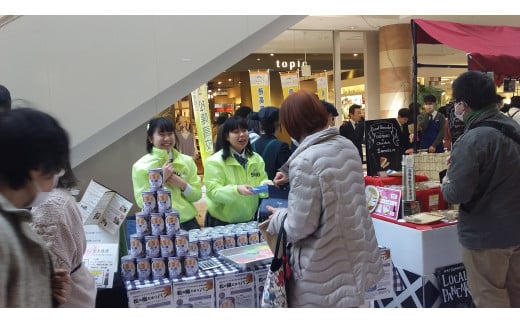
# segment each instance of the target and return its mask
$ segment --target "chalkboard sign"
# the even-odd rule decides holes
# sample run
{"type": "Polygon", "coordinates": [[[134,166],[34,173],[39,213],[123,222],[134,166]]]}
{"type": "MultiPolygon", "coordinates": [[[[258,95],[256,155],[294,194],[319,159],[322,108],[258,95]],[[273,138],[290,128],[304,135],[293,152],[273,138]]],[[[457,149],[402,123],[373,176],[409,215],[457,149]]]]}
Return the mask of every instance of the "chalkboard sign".
{"type": "Polygon", "coordinates": [[[440,307],[459,307],[457,308],[475,307],[471,298],[467,284],[467,279],[464,265],[461,263],[436,269],[435,274],[439,287],[441,303],[440,307]]]}
{"type": "Polygon", "coordinates": [[[365,121],[366,150],[367,166],[367,175],[372,176],[378,176],[380,171],[385,171],[389,170],[400,171],[401,169],[402,154],[400,146],[400,125],[396,119],[378,119],[376,120],[369,120],[365,121]]]}

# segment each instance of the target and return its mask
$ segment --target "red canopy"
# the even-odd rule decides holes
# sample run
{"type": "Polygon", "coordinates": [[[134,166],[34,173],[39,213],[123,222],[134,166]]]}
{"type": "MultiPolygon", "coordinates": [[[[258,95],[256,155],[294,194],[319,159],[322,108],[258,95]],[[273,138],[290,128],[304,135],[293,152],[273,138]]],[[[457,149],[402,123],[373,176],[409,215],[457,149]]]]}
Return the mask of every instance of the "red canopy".
{"type": "Polygon", "coordinates": [[[502,26],[495,26],[464,24],[442,21],[433,21],[418,19],[412,20],[416,25],[416,33],[415,42],[426,44],[444,44],[457,49],[470,53],[469,70],[493,71],[495,75],[495,81],[501,82],[504,77],[511,77],[516,78],[520,77],[520,31],[520,27],[502,26]]]}

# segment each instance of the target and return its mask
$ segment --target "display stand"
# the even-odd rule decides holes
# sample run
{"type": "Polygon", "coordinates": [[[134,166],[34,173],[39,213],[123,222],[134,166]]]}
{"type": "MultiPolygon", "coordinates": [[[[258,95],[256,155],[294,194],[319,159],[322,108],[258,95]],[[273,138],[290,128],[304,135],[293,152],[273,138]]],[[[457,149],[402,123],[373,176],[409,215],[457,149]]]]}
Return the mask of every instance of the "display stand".
{"type": "Polygon", "coordinates": [[[395,294],[392,298],[374,301],[374,307],[438,307],[441,303],[440,293],[435,274],[435,270],[441,267],[462,263],[461,247],[458,241],[456,222],[442,222],[426,225],[419,225],[372,216],[378,243],[386,246],[392,250],[392,260],[399,273],[401,280],[404,285],[404,290],[395,294]]]}
{"type": "Polygon", "coordinates": [[[263,284],[269,265],[261,265],[242,271],[220,258],[212,257],[215,262],[219,263],[219,267],[207,270],[199,270],[196,276],[183,277],[176,279],[168,279],[139,281],[137,280],[124,282],[127,290],[128,302],[129,307],[204,307],[208,308],[221,307],[259,307],[259,299],[263,290],[263,284]]]}

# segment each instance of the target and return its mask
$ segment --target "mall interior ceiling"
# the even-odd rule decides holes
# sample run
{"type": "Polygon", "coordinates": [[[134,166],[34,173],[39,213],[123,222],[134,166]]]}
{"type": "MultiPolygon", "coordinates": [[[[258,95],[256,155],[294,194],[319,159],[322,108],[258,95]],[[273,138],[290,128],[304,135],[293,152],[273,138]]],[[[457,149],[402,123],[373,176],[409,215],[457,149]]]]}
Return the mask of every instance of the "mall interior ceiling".
{"type": "MultiPolygon", "coordinates": [[[[468,24],[520,26],[520,17],[516,15],[485,15],[481,16],[469,15],[450,16],[446,15],[375,15],[355,16],[337,15],[335,16],[308,16],[295,25],[267,43],[208,82],[209,88],[215,90],[219,88],[224,91],[228,88],[236,86],[244,77],[248,77],[247,71],[251,69],[266,69],[286,71],[290,68],[290,62],[296,64],[292,69],[297,69],[305,60],[312,68],[312,73],[332,72],[333,30],[340,31],[341,70],[345,72],[354,71],[350,75],[358,76],[363,74],[363,31],[376,31],[383,26],[395,24],[409,24],[412,19],[442,20],[468,24]]],[[[418,55],[423,63],[466,65],[465,53],[444,45],[418,45],[418,55]]]]}

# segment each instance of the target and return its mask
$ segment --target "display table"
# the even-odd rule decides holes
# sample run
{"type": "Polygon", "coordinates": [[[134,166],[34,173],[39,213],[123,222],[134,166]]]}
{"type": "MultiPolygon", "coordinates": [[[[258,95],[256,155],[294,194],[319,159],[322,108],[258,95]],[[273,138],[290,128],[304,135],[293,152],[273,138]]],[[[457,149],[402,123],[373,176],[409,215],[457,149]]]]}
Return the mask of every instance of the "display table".
{"type": "Polygon", "coordinates": [[[404,291],[395,294],[393,298],[375,301],[374,307],[438,307],[441,302],[439,290],[434,270],[445,266],[462,263],[461,247],[458,240],[456,223],[442,222],[426,225],[420,225],[391,220],[381,217],[373,216],[373,223],[378,243],[387,247],[392,251],[392,260],[399,274],[404,285],[404,291]]]}
{"type": "MultiPolygon", "coordinates": [[[[394,185],[402,185],[402,176],[390,176],[386,177],[374,176],[365,176],[365,185],[383,186],[394,185]]],[[[428,177],[423,175],[415,175],[415,182],[421,182],[428,181],[428,177]]]]}
{"type": "Polygon", "coordinates": [[[128,302],[129,307],[204,307],[208,308],[219,307],[259,307],[259,298],[262,294],[264,281],[267,274],[268,265],[260,265],[248,270],[242,271],[223,260],[214,257],[211,259],[220,264],[219,267],[207,270],[199,270],[196,276],[167,279],[139,281],[137,280],[124,282],[127,290],[128,302]]]}

